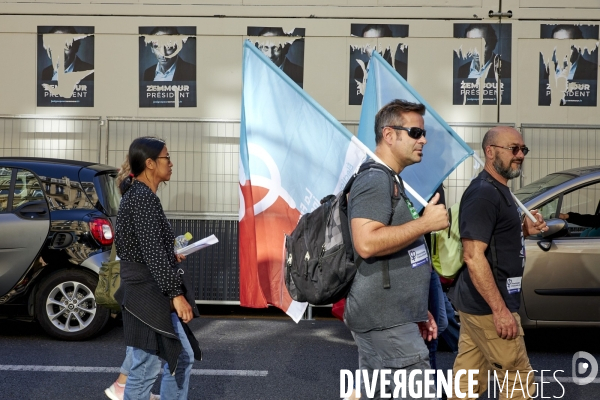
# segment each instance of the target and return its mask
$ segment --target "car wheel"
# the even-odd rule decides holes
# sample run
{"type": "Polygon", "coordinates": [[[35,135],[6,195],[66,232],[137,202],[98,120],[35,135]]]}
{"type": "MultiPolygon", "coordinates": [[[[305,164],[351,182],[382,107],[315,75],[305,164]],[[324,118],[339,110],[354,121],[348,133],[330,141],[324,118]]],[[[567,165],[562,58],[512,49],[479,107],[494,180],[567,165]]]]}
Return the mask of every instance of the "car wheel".
{"type": "Polygon", "coordinates": [[[43,329],[50,335],[63,340],[81,340],[89,338],[101,331],[108,321],[111,313],[108,309],[96,306],[94,292],[98,282],[98,276],[92,273],[82,270],[67,269],[57,271],[46,277],[38,290],[36,300],[36,317],[43,329]]]}

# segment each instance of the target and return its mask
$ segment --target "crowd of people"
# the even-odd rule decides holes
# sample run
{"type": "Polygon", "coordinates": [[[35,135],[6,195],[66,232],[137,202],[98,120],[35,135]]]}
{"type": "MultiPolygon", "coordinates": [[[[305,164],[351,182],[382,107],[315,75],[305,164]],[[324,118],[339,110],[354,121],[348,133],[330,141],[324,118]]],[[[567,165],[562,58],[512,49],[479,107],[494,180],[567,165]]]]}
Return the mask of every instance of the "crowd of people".
{"type": "MultiPolygon", "coordinates": [[[[534,210],[535,223],[522,215],[507,185],[509,180],[519,176],[527,148],[520,133],[512,127],[500,126],[490,129],[483,138],[484,169],[470,184],[461,200],[459,219],[465,264],[452,284],[447,296],[432,265],[427,234],[449,227],[449,221],[441,186],[419,216],[406,194],[399,174],[407,167],[421,161],[427,140],[423,116],[426,110],[423,105],[395,99],[378,111],[375,122],[376,156],[398,177],[396,189],[390,187],[388,174],[376,167],[358,175],[348,196],[348,215],[355,254],[363,259],[346,299],[344,321],[354,337],[358,350],[359,368],[370,374],[382,369],[406,371],[436,369],[435,356],[438,336],[444,337],[452,350],[457,352],[454,369],[478,369],[481,377],[475,391],[481,395],[487,390],[487,370],[493,370],[512,387],[517,375],[529,379],[524,383],[535,393],[518,312],[521,296],[521,280],[525,264],[524,237],[547,230],[541,214],[534,210]],[[390,200],[398,188],[401,199],[395,203],[390,200]],[[455,317],[456,309],[460,320],[460,328],[455,317]]],[[[122,198],[116,222],[115,246],[121,261],[121,287],[115,296],[122,306],[126,353],[119,377],[105,392],[110,399],[186,399],[194,359],[201,359],[201,350],[187,323],[199,315],[190,284],[177,264],[186,258],[175,253],[174,246],[175,234],[167,220],[156,192],[171,176],[173,167],[165,141],[151,137],[140,137],[132,142],[119,176],[122,198]],[[165,360],[159,396],[150,392],[161,370],[161,359],[165,360]]],[[[459,387],[466,393],[467,378],[464,374],[459,387]]],[[[560,217],[578,218],[572,213],[560,217]]],[[[424,387],[427,381],[413,382],[424,387]]],[[[380,395],[378,385],[374,397],[380,395]]]]}
{"type": "MultiPolygon", "coordinates": [[[[484,170],[471,182],[460,203],[459,224],[465,264],[452,284],[449,293],[452,306],[441,289],[439,278],[432,268],[428,251],[421,251],[426,244],[425,235],[449,227],[448,215],[443,202],[443,188],[438,189],[419,217],[404,192],[394,211],[390,204],[391,190],[384,174],[375,169],[358,176],[349,194],[348,210],[355,253],[363,259],[346,300],[344,319],[358,346],[359,368],[367,371],[370,377],[377,370],[421,370],[413,384],[425,388],[425,369],[435,369],[436,339],[444,330],[451,334],[448,339],[449,344],[456,343],[456,321],[453,314],[456,308],[460,319],[460,332],[454,370],[478,369],[480,378],[474,392],[480,396],[487,390],[487,371],[495,370],[500,381],[506,379],[511,388],[518,376],[527,377],[522,399],[535,394],[529,361],[526,351],[518,312],[521,296],[521,280],[525,264],[524,237],[548,230],[544,220],[536,210],[531,211],[537,222],[524,217],[515,202],[507,185],[508,181],[519,176],[523,160],[528,151],[519,132],[512,127],[500,126],[488,130],[481,145],[485,156],[484,170]],[[389,263],[389,288],[382,287],[383,262],[389,263]]],[[[376,156],[398,175],[405,168],[422,160],[424,147],[427,143],[423,117],[426,109],[421,105],[395,99],[378,112],[375,120],[376,156]]],[[[462,374],[459,385],[462,392],[467,392],[467,376],[462,374]]],[[[380,397],[378,386],[375,390],[375,399],[380,397]]]]}

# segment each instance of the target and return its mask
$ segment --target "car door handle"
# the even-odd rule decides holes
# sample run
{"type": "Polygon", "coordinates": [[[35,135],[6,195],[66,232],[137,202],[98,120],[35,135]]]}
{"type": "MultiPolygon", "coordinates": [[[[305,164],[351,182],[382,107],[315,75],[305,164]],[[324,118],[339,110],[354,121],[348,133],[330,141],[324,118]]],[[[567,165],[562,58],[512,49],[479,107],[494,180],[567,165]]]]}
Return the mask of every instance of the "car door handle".
{"type": "Polygon", "coordinates": [[[36,213],[42,215],[44,215],[47,211],[45,208],[41,207],[37,207],[33,206],[35,207],[26,207],[19,211],[22,213],[36,213]]]}
{"type": "Polygon", "coordinates": [[[48,212],[49,211],[46,202],[37,200],[39,201],[31,202],[23,204],[15,210],[15,214],[19,215],[22,218],[28,219],[39,218],[47,218],[48,212]]]}

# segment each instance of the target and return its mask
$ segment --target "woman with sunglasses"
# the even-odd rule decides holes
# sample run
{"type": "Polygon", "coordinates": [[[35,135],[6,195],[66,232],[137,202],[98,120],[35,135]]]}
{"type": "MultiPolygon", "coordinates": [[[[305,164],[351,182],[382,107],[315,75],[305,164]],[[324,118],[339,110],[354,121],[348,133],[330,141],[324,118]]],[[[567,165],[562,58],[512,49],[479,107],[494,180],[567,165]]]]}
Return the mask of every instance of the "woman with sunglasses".
{"type": "Polygon", "coordinates": [[[173,165],[164,141],[150,137],[142,137],[134,140],[130,146],[128,156],[131,173],[119,186],[123,195],[117,217],[115,241],[117,253],[121,260],[121,286],[117,294],[122,307],[124,332],[126,345],[132,347],[132,362],[124,393],[124,399],[148,399],[153,385],[160,371],[162,357],[166,362],[163,372],[160,393],[163,399],[187,399],[189,380],[194,358],[200,359],[201,353],[196,339],[186,324],[198,315],[191,286],[185,284],[183,271],[175,265],[186,257],[174,254],[174,233],[165,215],[156,192],[160,184],[170,180],[173,165]]]}

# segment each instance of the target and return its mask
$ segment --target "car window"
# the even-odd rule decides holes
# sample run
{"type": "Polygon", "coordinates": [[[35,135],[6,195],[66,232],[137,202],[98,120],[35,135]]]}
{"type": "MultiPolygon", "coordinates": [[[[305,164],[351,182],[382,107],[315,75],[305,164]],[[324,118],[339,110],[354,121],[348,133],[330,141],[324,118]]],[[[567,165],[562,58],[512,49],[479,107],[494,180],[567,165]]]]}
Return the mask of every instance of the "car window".
{"type": "Polygon", "coordinates": [[[11,168],[0,167],[0,213],[8,212],[8,205],[9,191],[12,172],[11,168]]]}
{"type": "Polygon", "coordinates": [[[40,184],[38,180],[32,172],[20,168],[17,172],[13,200],[13,210],[27,203],[42,200],[44,200],[44,195],[40,184]]]}
{"type": "Polygon", "coordinates": [[[557,217],[556,216],[556,214],[558,203],[559,198],[557,197],[540,207],[539,206],[539,211],[542,215],[545,221],[546,220],[557,217]]]}
{"type": "Polygon", "coordinates": [[[595,215],[600,199],[600,182],[580,188],[564,195],[560,211],[561,213],[574,212],[581,214],[588,214],[595,215]]]}
{"type": "Polygon", "coordinates": [[[108,216],[116,216],[117,214],[121,198],[119,190],[116,183],[116,173],[112,172],[110,173],[97,174],[96,179],[100,186],[99,190],[101,199],[101,202],[108,216]]]}
{"type": "Polygon", "coordinates": [[[555,173],[546,176],[536,181],[529,184],[514,192],[515,196],[522,202],[524,203],[545,192],[565,182],[575,178],[577,176],[569,174],[555,173]]]}

